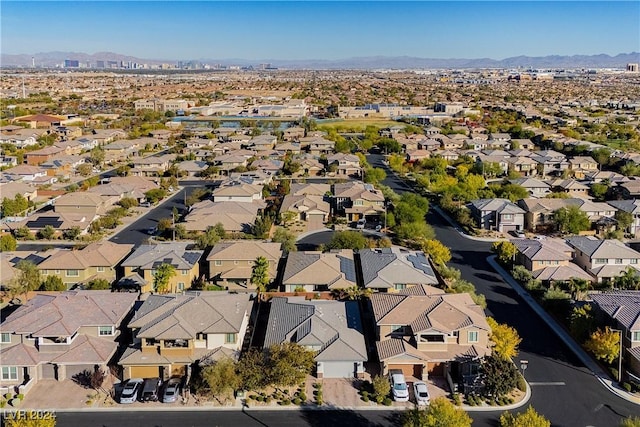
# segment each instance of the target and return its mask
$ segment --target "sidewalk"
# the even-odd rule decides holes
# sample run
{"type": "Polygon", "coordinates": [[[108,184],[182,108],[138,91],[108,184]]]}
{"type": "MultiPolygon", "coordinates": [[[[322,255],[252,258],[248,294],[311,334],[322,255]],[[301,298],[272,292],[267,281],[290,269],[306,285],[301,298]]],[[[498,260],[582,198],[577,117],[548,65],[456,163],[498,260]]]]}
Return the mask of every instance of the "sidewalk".
{"type": "Polygon", "coordinates": [[[501,266],[497,263],[495,254],[487,258],[488,262],[516,292],[542,319],[571,350],[580,360],[606,388],[620,397],[632,403],[640,405],[640,398],[632,395],[620,387],[616,382],[611,380],[607,374],[602,369],[592,358],[558,323],[554,318],[549,315],[527,291],[501,266]]]}

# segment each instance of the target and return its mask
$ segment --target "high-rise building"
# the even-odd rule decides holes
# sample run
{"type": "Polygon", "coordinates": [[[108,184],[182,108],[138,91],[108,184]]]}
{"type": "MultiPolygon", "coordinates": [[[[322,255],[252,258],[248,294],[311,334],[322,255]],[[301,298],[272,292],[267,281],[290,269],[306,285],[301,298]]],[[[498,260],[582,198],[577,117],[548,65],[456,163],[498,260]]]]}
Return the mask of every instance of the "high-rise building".
{"type": "Polygon", "coordinates": [[[79,64],[80,65],[78,60],[74,60],[66,59],[64,61],[64,68],[79,68],[79,64]]]}

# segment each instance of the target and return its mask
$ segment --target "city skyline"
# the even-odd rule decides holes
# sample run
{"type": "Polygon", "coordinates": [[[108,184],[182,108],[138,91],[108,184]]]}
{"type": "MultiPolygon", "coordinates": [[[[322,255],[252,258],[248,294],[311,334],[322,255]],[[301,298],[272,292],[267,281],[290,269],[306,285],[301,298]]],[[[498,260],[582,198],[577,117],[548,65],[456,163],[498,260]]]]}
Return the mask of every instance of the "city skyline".
{"type": "Polygon", "coordinates": [[[376,56],[408,56],[426,58],[484,58],[501,59],[523,55],[527,56],[615,54],[640,51],[640,4],[636,2],[405,2],[179,2],[25,2],[3,1],[2,6],[2,52],[6,54],[29,54],[52,51],[68,51],[92,53],[107,51],[148,59],[187,60],[209,59],[292,60],[319,59],[333,60],[345,58],[376,56]]]}

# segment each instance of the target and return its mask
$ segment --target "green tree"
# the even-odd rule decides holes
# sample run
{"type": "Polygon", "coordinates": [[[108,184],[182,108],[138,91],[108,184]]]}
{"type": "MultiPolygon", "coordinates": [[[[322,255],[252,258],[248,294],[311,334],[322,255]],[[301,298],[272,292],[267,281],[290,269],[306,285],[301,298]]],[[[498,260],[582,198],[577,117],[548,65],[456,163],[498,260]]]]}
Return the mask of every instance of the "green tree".
{"type": "Polygon", "coordinates": [[[500,417],[500,427],[550,427],[551,423],[543,416],[537,413],[537,411],[531,406],[529,406],[526,411],[515,415],[509,412],[503,413],[500,417]]]}
{"type": "Polygon", "coordinates": [[[501,186],[490,186],[494,191],[497,197],[509,199],[510,201],[515,202],[518,200],[528,198],[529,196],[528,190],[518,184],[509,183],[501,186]]]}
{"type": "Polygon", "coordinates": [[[439,397],[432,400],[429,406],[424,409],[415,408],[404,413],[402,419],[402,427],[470,427],[472,423],[471,417],[465,412],[451,403],[446,397],[439,397]]]}
{"type": "Polygon", "coordinates": [[[627,290],[640,290],[640,273],[632,267],[628,267],[626,270],[614,279],[614,287],[618,289],[627,290]]]}
{"type": "Polygon", "coordinates": [[[488,316],[487,321],[491,329],[490,339],[493,344],[492,349],[493,353],[506,360],[510,360],[517,355],[520,342],[522,341],[517,332],[514,328],[505,324],[499,324],[492,318],[488,316]]]}
{"type": "Polygon", "coordinates": [[[63,291],[67,290],[67,286],[63,282],[61,278],[57,276],[47,276],[46,278],[39,288],[39,290],[46,291],[63,291]]]}
{"type": "Polygon", "coordinates": [[[590,222],[586,213],[580,210],[579,206],[571,205],[571,206],[560,208],[553,213],[555,223],[559,231],[563,233],[577,234],[590,228],[590,222]]]}
{"type": "Polygon", "coordinates": [[[389,379],[381,375],[377,375],[372,378],[373,396],[374,400],[379,404],[383,403],[383,402],[389,395],[391,391],[391,385],[389,379]]]}
{"type": "Polygon", "coordinates": [[[296,238],[294,234],[286,229],[281,227],[277,227],[275,231],[271,241],[282,244],[282,250],[286,252],[292,252],[296,250],[296,238]]]}
{"type": "Polygon", "coordinates": [[[241,387],[246,390],[256,390],[264,388],[268,385],[268,379],[266,374],[268,367],[268,362],[266,356],[266,352],[253,348],[244,353],[238,363],[238,370],[240,378],[241,387]]]}
{"type": "Polygon", "coordinates": [[[595,326],[595,320],[592,311],[592,307],[589,303],[582,306],[577,306],[573,308],[570,318],[570,330],[573,336],[581,343],[585,341],[592,333],[595,326]]]}
{"type": "Polygon", "coordinates": [[[124,197],[118,201],[118,205],[124,208],[125,209],[130,209],[139,205],[137,199],[130,197],[124,197]]]}
{"type": "Polygon", "coordinates": [[[227,399],[232,397],[234,391],[241,385],[241,379],[237,372],[236,362],[226,357],[219,360],[213,365],[205,367],[202,372],[203,379],[208,386],[211,394],[221,403],[227,399]]]}
{"type": "Polygon", "coordinates": [[[46,225],[45,227],[40,230],[38,234],[40,238],[46,240],[52,240],[56,232],[56,230],[53,226],[49,225],[46,225]]]}
{"type": "Polygon", "coordinates": [[[622,210],[618,210],[615,214],[615,218],[618,224],[618,228],[624,231],[628,232],[630,227],[633,223],[633,214],[622,210]]]}
{"type": "Polygon", "coordinates": [[[93,164],[97,166],[101,165],[104,161],[105,157],[105,151],[100,147],[95,147],[90,151],[90,155],[89,159],[93,164]]]}
{"type": "Polygon", "coordinates": [[[273,345],[268,348],[268,376],[272,385],[285,387],[298,385],[302,383],[311,372],[315,363],[314,358],[316,353],[296,343],[290,342],[273,345]]]}
{"type": "Polygon", "coordinates": [[[105,279],[101,278],[96,278],[98,279],[93,279],[87,283],[86,289],[89,290],[106,290],[111,288],[111,285],[109,281],[105,279]]]}
{"type": "Polygon", "coordinates": [[[631,417],[623,419],[619,425],[619,427],[640,427],[640,417],[631,417]]]}
{"type": "Polygon", "coordinates": [[[423,251],[428,254],[431,259],[435,264],[439,265],[443,265],[450,261],[451,255],[449,248],[444,245],[439,241],[434,239],[428,239],[422,247],[423,251]]]}
{"type": "Polygon", "coordinates": [[[273,225],[273,219],[271,216],[262,214],[264,215],[257,217],[252,228],[252,234],[259,238],[267,238],[270,232],[273,225]]]}
{"type": "Polygon", "coordinates": [[[252,270],[251,279],[251,283],[254,284],[259,292],[264,292],[267,290],[267,286],[270,284],[271,280],[269,272],[269,262],[264,256],[258,256],[255,261],[252,270]]]}
{"type": "Polygon", "coordinates": [[[167,263],[163,263],[159,266],[158,266],[154,274],[154,290],[158,293],[166,293],[170,290],[168,288],[170,280],[176,275],[176,268],[172,265],[167,263]]]}
{"type": "Polygon", "coordinates": [[[86,177],[92,174],[93,168],[94,167],[90,164],[88,163],[84,163],[76,167],[76,172],[81,175],[81,176],[86,177]]]}
{"type": "Polygon", "coordinates": [[[225,235],[224,229],[221,223],[219,223],[215,226],[211,226],[207,227],[206,231],[197,237],[196,244],[199,249],[203,250],[207,248],[212,247],[225,235]]]}
{"type": "Polygon", "coordinates": [[[339,231],[333,234],[331,241],[325,246],[329,249],[363,249],[367,247],[367,241],[363,234],[359,232],[355,231],[348,230],[346,231],[339,231]]]}
{"type": "Polygon", "coordinates": [[[15,265],[18,271],[11,281],[10,284],[11,292],[15,294],[26,294],[35,290],[38,289],[41,283],[41,274],[37,267],[32,261],[22,260],[15,265]]]}
{"type": "Polygon", "coordinates": [[[435,232],[431,226],[422,221],[423,222],[413,222],[400,224],[395,227],[396,234],[399,239],[404,240],[410,241],[419,242],[426,239],[435,239],[435,232]]]}
{"type": "Polygon", "coordinates": [[[77,226],[74,226],[69,229],[63,231],[63,237],[68,240],[74,240],[78,238],[81,234],[82,232],[81,228],[77,226]]]}
{"type": "Polygon", "coordinates": [[[484,386],[484,393],[488,396],[495,398],[503,396],[507,394],[517,387],[519,377],[519,373],[512,361],[503,358],[493,353],[492,355],[483,357],[481,364],[481,379],[484,386]]]}
{"type": "Polygon", "coordinates": [[[0,238],[0,252],[2,252],[15,251],[17,247],[17,240],[10,234],[3,234],[0,238]]]}
{"type": "Polygon", "coordinates": [[[590,187],[590,192],[592,196],[593,196],[595,200],[600,202],[605,200],[609,190],[609,186],[605,183],[593,183],[590,187]]]}
{"type": "Polygon", "coordinates": [[[154,204],[158,202],[164,198],[167,194],[166,190],[165,190],[161,188],[156,188],[158,189],[153,189],[148,191],[145,193],[145,197],[150,203],[154,204]]]}
{"type": "Polygon", "coordinates": [[[507,265],[512,263],[518,251],[517,247],[509,241],[505,240],[500,240],[502,241],[497,241],[492,244],[492,251],[497,254],[498,258],[502,263],[507,265]]]}
{"type": "Polygon", "coordinates": [[[118,166],[115,171],[118,176],[123,176],[121,177],[127,176],[129,175],[131,168],[130,166],[126,165],[120,165],[122,166],[118,166]]]}
{"type": "Polygon", "coordinates": [[[28,227],[24,226],[22,226],[14,230],[14,234],[17,239],[20,239],[29,240],[33,239],[33,235],[28,227]]]}
{"type": "Polygon", "coordinates": [[[369,183],[377,183],[384,180],[386,177],[386,173],[383,169],[379,168],[367,168],[364,172],[364,182],[369,183]]]}
{"type": "Polygon", "coordinates": [[[610,330],[607,326],[605,330],[598,329],[592,333],[589,339],[585,343],[585,348],[593,354],[598,359],[610,364],[618,357],[619,353],[620,336],[619,332],[610,330]]]}
{"type": "Polygon", "coordinates": [[[22,213],[27,210],[29,206],[29,202],[23,195],[18,193],[14,197],[13,199],[7,198],[3,198],[1,208],[3,217],[15,216],[22,213]]]}

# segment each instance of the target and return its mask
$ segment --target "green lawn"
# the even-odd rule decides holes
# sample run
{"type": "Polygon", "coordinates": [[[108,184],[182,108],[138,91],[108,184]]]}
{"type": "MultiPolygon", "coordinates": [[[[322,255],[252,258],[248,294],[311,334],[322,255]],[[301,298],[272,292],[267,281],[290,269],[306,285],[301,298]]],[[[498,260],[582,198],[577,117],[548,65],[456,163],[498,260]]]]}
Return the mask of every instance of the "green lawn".
{"type": "Polygon", "coordinates": [[[338,120],[326,123],[318,123],[318,129],[322,130],[336,129],[338,131],[350,131],[359,132],[364,131],[367,126],[374,126],[380,128],[384,128],[403,124],[392,120],[380,119],[359,119],[350,119],[338,120]]]}

